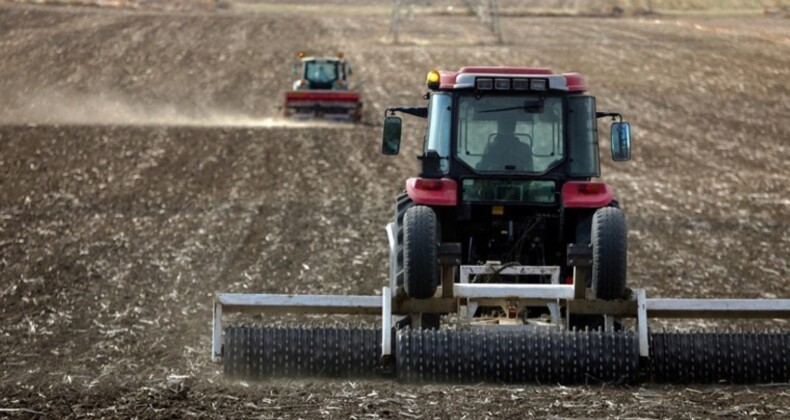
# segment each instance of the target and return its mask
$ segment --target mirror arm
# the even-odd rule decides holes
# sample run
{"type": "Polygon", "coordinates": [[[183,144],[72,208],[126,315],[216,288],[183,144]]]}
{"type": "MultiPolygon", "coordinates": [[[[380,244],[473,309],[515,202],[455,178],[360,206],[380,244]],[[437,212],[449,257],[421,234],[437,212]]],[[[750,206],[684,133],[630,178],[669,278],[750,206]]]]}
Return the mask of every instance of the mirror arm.
{"type": "Polygon", "coordinates": [[[596,112],[596,119],[601,118],[607,117],[611,117],[613,121],[619,118],[619,122],[622,123],[623,119],[622,114],[615,112],[596,112]]]}
{"type": "Polygon", "coordinates": [[[395,112],[399,112],[421,118],[428,118],[428,107],[389,107],[385,109],[385,117],[388,115],[395,115],[395,112]]]}

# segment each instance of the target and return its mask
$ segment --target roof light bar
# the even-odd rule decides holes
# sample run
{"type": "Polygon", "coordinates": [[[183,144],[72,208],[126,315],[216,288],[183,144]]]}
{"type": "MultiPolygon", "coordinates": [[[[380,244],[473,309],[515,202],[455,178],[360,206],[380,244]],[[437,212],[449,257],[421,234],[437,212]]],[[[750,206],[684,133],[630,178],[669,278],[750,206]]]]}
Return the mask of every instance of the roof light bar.
{"type": "Polygon", "coordinates": [[[512,84],[513,91],[514,90],[528,90],[529,88],[529,79],[513,79],[512,84]]]}
{"type": "Polygon", "coordinates": [[[493,79],[489,78],[479,78],[477,79],[476,80],[476,89],[479,90],[492,90],[494,87],[494,83],[493,79]]]}
{"type": "Polygon", "coordinates": [[[510,90],[519,91],[545,91],[549,90],[549,80],[544,78],[537,79],[527,78],[516,78],[512,79],[508,78],[499,78],[481,77],[475,79],[475,86],[477,90],[489,90],[506,91],[510,90]]]}
{"type": "Polygon", "coordinates": [[[544,91],[548,90],[548,80],[544,79],[531,79],[530,82],[530,89],[534,91],[544,91]]]}

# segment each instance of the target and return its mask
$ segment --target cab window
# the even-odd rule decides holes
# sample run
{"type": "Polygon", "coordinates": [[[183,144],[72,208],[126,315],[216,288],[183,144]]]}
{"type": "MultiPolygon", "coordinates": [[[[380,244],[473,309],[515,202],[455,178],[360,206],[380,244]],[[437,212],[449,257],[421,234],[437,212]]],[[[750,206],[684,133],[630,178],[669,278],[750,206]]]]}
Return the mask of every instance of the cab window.
{"type": "Polygon", "coordinates": [[[495,95],[477,96],[472,93],[460,95],[458,102],[457,133],[457,157],[477,172],[544,173],[561,162],[565,158],[563,117],[564,113],[563,99],[559,97],[543,97],[535,95],[495,95]]]}
{"type": "Polygon", "coordinates": [[[447,173],[449,168],[450,143],[452,115],[452,94],[439,92],[437,93],[432,93],[429,105],[429,124],[427,134],[426,150],[435,150],[441,158],[440,165],[442,172],[447,173]]]}

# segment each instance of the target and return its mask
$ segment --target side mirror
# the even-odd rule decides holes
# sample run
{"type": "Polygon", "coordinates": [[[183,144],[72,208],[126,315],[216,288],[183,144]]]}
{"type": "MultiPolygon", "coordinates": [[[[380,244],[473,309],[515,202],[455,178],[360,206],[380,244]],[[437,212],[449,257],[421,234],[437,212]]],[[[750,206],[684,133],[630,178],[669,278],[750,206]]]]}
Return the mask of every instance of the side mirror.
{"type": "Polygon", "coordinates": [[[631,157],[631,141],[630,124],[627,122],[614,122],[611,126],[611,145],[612,159],[615,161],[628,161],[631,157]]]}
{"type": "Polygon", "coordinates": [[[401,118],[396,116],[387,116],[384,121],[382,147],[382,154],[387,155],[397,155],[399,152],[401,138],[402,124],[401,118]]]}
{"type": "Polygon", "coordinates": [[[297,65],[295,64],[293,64],[291,68],[291,72],[293,76],[296,76],[297,74],[297,65]]]}

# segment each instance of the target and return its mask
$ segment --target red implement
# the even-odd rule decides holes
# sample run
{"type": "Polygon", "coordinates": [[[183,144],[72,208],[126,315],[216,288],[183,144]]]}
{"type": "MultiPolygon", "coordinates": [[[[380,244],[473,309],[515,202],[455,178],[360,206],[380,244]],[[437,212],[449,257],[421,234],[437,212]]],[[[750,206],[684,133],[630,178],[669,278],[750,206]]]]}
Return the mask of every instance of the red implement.
{"type": "Polygon", "coordinates": [[[359,92],[349,91],[322,90],[286,91],[284,97],[285,104],[284,109],[285,117],[302,118],[320,118],[355,121],[359,121],[361,117],[361,111],[362,105],[359,92]]]}

